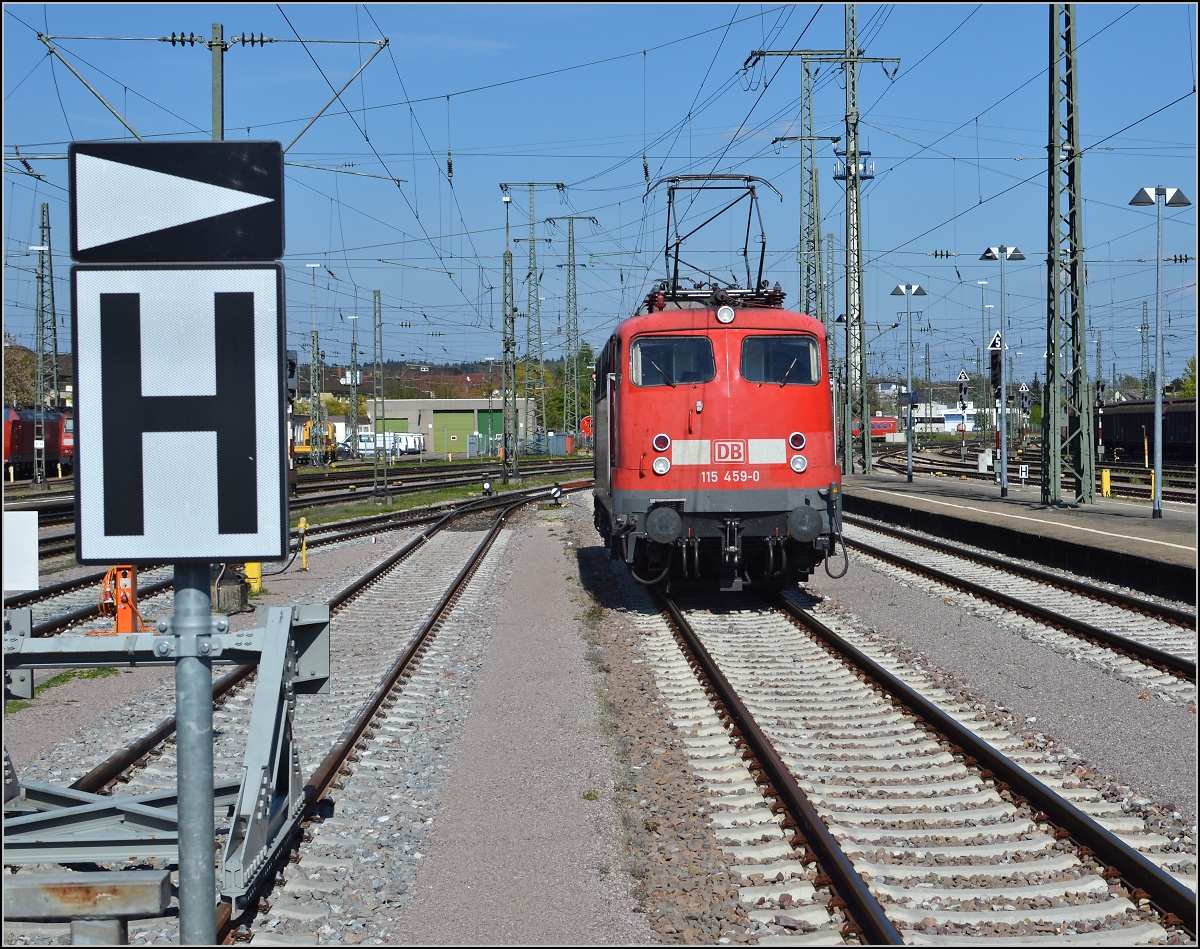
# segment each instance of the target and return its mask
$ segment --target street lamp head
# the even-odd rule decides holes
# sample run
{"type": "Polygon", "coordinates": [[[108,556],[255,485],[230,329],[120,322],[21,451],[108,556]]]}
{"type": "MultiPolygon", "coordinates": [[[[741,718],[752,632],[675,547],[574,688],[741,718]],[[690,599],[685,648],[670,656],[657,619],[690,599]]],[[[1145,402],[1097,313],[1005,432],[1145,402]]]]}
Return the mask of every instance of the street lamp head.
{"type": "Polygon", "coordinates": [[[1151,206],[1156,204],[1157,196],[1162,195],[1165,199],[1165,206],[1170,207],[1189,207],[1191,203],[1179,189],[1159,186],[1153,188],[1141,188],[1129,202],[1130,206],[1151,206]]]}
{"type": "Polygon", "coordinates": [[[1010,260],[1022,260],[1026,259],[1024,254],[1016,247],[994,246],[986,249],[979,259],[981,260],[996,261],[1002,258],[1010,260]]]}

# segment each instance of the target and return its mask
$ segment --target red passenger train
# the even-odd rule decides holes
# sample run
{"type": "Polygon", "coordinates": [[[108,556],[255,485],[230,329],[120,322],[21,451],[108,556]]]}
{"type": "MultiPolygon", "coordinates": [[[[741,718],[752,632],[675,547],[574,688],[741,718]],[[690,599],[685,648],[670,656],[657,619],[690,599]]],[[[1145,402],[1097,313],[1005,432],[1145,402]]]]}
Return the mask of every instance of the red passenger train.
{"type": "MultiPolygon", "coordinates": [[[[882,439],[891,434],[896,434],[898,430],[898,417],[883,415],[870,417],[870,433],[872,438],[882,439]]],[[[852,437],[858,437],[861,433],[861,419],[855,418],[852,424],[852,437]]]]}
{"type": "Polygon", "coordinates": [[[739,590],[745,585],[775,587],[805,579],[831,553],[840,530],[841,475],[834,456],[832,405],[825,331],[819,320],[783,309],[780,289],[672,291],[665,281],[651,292],[637,314],[620,324],[602,351],[595,376],[595,525],[615,556],[623,557],[640,583],[657,583],[666,578],[718,580],[722,590],[739,590]]]}

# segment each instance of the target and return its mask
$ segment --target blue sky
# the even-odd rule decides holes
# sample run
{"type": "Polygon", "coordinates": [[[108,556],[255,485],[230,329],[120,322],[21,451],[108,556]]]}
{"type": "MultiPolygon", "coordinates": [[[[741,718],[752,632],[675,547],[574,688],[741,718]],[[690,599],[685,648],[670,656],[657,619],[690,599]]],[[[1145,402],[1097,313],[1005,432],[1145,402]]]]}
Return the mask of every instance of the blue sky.
{"type": "MultiPolygon", "coordinates": [[[[288,42],[234,46],[225,56],[225,138],[290,141],[387,36],[390,44],[285,155],[286,287],[289,345],[306,355],[314,319],[329,363],[347,362],[353,314],[359,316],[359,350],[369,359],[373,290],[382,291],[385,357],[423,362],[500,358],[505,210],[499,183],[564,183],[535,193],[543,345],[548,358],[562,354],[566,299],[567,215],[596,218],[575,227],[580,330],[596,348],[664,272],[665,187],[648,192],[642,153],[652,182],[673,174],[732,173],[763,177],[784,196],[760,187],[769,277],[796,300],[800,149],[772,146],[773,138],[798,134],[800,67],[797,57],[773,57],[749,73],[742,69],[752,49],[844,49],[844,7],[836,5],[50,5],[6,4],[4,28],[4,332],[33,345],[39,206],[50,207],[57,309],[69,307],[66,161],[53,157],[28,159],[40,179],[25,174],[13,155],[62,156],[71,141],[129,139],[129,133],[36,36],[101,38],[51,40],[55,48],[147,140],[207,140],[211,134],[211,56],[206,49],[143,40],[182,31],[210,37],[212,24],[288,42]]],[[[913,324],[914,364],[922,368],[927,344],[934,379],[953,379],[963,367],[973,376],[985,313],[998,328],[1000,267],[978,259],[988,245],[1016,245],[1028,259],[1005,266],[1009,343],[1019,378],[1044,377],[1049,13],[1047,5],[900,5],[858,5],[858,44],[869,56],[901,59],[892,79],[878,64],[860,67],[860,130],[876,175],[864,191],[865,308],[873,371],[904,378],[904,328],[891,329],[904,300],[890,295],[897,283],[920,283],[928,293],[913,324]]],[[[1196,10],[1189,4],[1077,6],[1087,288],[1090,371],[1100,336],[1103,375],[1140,372],[1143,302],[1154,325],[1155,209],[1127,206],[1141,186],[1170,185],[1196,201],[1196,10]]],[[[1177,375],[1196,344],[1195,206],[1163,213],[1163,255],[1190,254],[1192,262],[1163,266],[1166,377],[1177,375]]],[[[823,224],[840,252],[845,238],[844,199],[829,146],[818,147],[823,224]]],[[[516,308],[528,307],[529,188],[511,190],[516,308]]],[[[831,65],[817,76],[816,133],[844,135],[845,83],[831,65]]],[[[710,229],[702,259],[717,272],[738,271],[745,219],[710,229]]],[[[839,266],[836,313],[846,309],[839,266]]]]}

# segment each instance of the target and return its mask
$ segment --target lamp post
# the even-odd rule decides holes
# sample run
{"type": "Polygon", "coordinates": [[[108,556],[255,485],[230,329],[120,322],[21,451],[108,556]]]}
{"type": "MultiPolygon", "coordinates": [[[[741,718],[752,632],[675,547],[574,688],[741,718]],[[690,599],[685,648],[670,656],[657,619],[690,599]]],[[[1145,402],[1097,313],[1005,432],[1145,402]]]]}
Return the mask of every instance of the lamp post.
{"type": "MultiPolygon", "coordinates": [[[[346,318],[351,321],[352,337],[351,343],[350,378],[352,411],[351,446],[351,457],[357,459],[359,455],[358,444],[358,377],[359,373],[357,363],[357,315],[351,315],[346,318]]],[[[378,446],[374,449],[378,452],[378,446]]]]}
{"type": "Polygon", "coordinates": [[[891,295],[903,295],[906,299],[907,355],[907,389],[906,393],[907,409],[907,441],[906,464],[907,480],[910,484],[913,480],[913,463],[912,459],[913,449],[912,382],[912,340],[911,317],[911,297],[916,296],[926,296],[926,292],[920,285],[914,284],[906,285],[901,283],[892,291],[891,295]]]}
{"type": "Polygon", "coordinates": [[[1162,375],[1163,347],[1162,324],[1162,207],[1185,207],[1192,204],[1179,189],[1157,186],[1153,188],[1141,188],[1129,203],[1133,206],[1156,206],[1157,217],[1156,292],[1155,317],[1155,367],[1154,458],[1152,500],[1152,518],[1162,518],[1162,375]],[[1157,201],[1160,195],[1165,199],[1162,204],[1157,201]]]}
{"type": "MultiPolygon", "coordinates": [[[[977,373],[981,384],[985,387],[982,392],[986,393],[986,382],[983,370],[983,352],[988,340],[987,329],[987,315],[986,292],[987,280],[976,280],[981,290],[981,335],[978,345],[977,373]]],[[[983,404],[985,400],[981,398],[978,403],[983,404]]]]}
{"type": "Polygon", "coordinates": [[[1000,356],[999,433],[1000,437],[1000,473],[1001,497],[1007,497],[1008,483],[1007,411],[1006,402],[1005,355],[1004,339],[1006,332],[1005,273],[1004,263],[1006,259],[1019,260],[1026,259],[1024,254],[1015,247],[1001,245],[997,247],[990,247],[981,255],[980,260],[1000,260],[1000,329],[998,333],[1000,356]]]}

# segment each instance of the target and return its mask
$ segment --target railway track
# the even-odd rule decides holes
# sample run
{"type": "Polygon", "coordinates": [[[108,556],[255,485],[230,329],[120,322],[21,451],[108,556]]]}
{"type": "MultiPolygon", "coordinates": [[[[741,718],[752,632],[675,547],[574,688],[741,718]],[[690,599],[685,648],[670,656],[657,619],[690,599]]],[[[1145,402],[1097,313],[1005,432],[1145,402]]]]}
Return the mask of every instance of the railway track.
{"type": "Polygon", "coordinates": [[[846,517],[843,536],[849,546],[870,557],[873,567],[910,585],[921,583],[932,596],[968,595],[975,604],[987,603],[987,609],[1020,625],[1024,634],[1077,659],[1111,670],[1166,700],[1184,704],[1195,703],[1197,638],[1195,613],[987,555],[983,552],[941,542],[910,532],[846,517]]]}
{"type": "Polygon", "coordinates": [[[888,651],[819,612],[820,604],[799,593],[766,605],[715,597],[636,604],[637,624],[681,741],[688,747],[694,772],[710,793],[713,829],[744,879],[740,899],[753,919],[781,924],[807,941],[861,940],[870,944],[949,944],[1017,937],[1121,945],[1194,935],[1196,858],[1083,783],[1063,756],[1022,739],[893,659],[888,651]]]}
{"type": "MultiPolygon", "coordinates": [[[[106,573],[102,571],[25,593],[4,598],[5,608],[33,607],[33,636],[55,635],[81,624],[96,624],[100,615],[96,592],[106,573]]],[[[309,549],[318,549],[362,537],[417,527],[436,522],[463,504],[447,503],[403,511],[336,521],[308,528],[305,540],[309,549]]],[[[148,565],[139,569],[139,605],[143,615],[157,615],[170,611],[170,600],[164,598],[173,588],[172,566],[148,565]]],[[[293,559],[298,550],[300,532],[294,528],[291,532],[293,559]]],[[[275,571],[269,569],[263,576],[268,577],[275,571]]]]}
{"type": "MultiPolygon", "coordinates": [[[[937,474],[974,480],[995,481],[995,472],[978,472],[977,462],[964,462],[956,458],[945,457],[934,460],[914,455],[913,472],[923,474],[937,474]]],[[[1140,475],[1132,473],[1113,476],[1110,481],[1111,496],[1142,500],[1152,499],[1152,490],[1149,484],[1134,484],[1133,478],[1149,478],[1148,472],[1140,475]]],[[[1195,475],[1175,477],[1164,472],[1164,484],[1169,485],[1162,492],[1163,500],[1194,504],[1196,498],[1195,475]]],[[[1022,460],[1010,454],[1009,463],[1009,484],[1019,482],[1019,464],[1029,464],[1028,485],[1040,485],[1040,465],[1031,454],[1022,460]]],[[[883,454],[875,463],[898,473],[905,473],[907,469],[906,453],[900,452],[883,454]]],[[[1097,473],[1097,495],[1100,490],[1100,477],[1097,473]]],[[[1105,466],[1098,464],[1097,471],[1105,466]]]]}
{"type": "MultiPolygon", "coordinates": [[[[462,467],[443,467],[441,471],[429,472],[414,468],[411,473],[422,475],[417,480],[410,476],[390,479],[388,487],[389,496],[397,497],[447,488],[478,486],[485,474],[497,479],[501,476],[494,466],[462,467]]],[[[344,477],[308,486],[303,497],[293,497],[289,503],[289,509],[294,512],[306,511],[338,504],[362,503],[371,497],[368,470],[366,483],[361,475],[344,477]]],[[[590,470],[591,461],[570,460],[565,462],[544,462],[526,465],[521,471],[521,479],[551,475],[564,476],[590,470]]],[[[75,549],[75,535],[72,531],[40,535],[39,540],[39,560],[71,555],[75,549]]],[[[73,523],[74,514],[73,500],[53,502],[39,509],[39,526],[44,527],[73,523]]]]}
{"type": "Polygon", "coordinates": [[[1107,670],[1168,701],[1185,705],[1195,704],[1196,624],[1193,612],[991,557],[987,554],[937,541],[906,531],[846,518],[845,535],[846,543],[868,557],[875,569],[904,583],[922,586],[931,596],[961,596],[967,606],[1020,629],[1023,635],[1076,659],[1107,670]]]}
{"type": "MultiPolygon", "coordinates": [[[[315,823],[304,836],[306,841],[318,838],[323,799],[331,789],[340,789],[354,767],[387,767],[386,760],[398,760],[405,752],[391,739],[405,713],[406,698],[392,691],[402,687],[405,695],[422,693],[422,667],[447,662],[455,647],[440,649],[433,641],[436,629],[469,599],[477,610],[488,594],[488,581],[500,559],[487,553],[505,543],[499,531],[509,513],[523,505],[548,496],[548,489],[533,489],[482,501],[448,513],[367,574],[328,598],[329,609],[337,616],[338,635],[333,640],[331,688],[329,694],[304,697],[293,724],[305,786],[304,819],[315,823]],[[486,515],[493,523],[485,529],[444,529],[458,518],[486,515]]],[[[172,742],[173,716],[151,724],[130,747],[99,762],[72,783],[74,790],[99,794],[120,780],[123,793],[152,794],[173,790],[176,772],[172,742]]],[[[214,754],[218,809],[229,803],[219,790],[239,781],[250,706],[249,667],[239,667],[214,684],[214,754]]],[[[270,885],[274,874],[265,870],[237,906],[225,899],[218,907],[218,937],[226,940],[240,929],[244,937],[259,907],[257,893],[270,885]]],[[[84,754],[77,764],[81,770],[90,763],[84,754]]]]}

